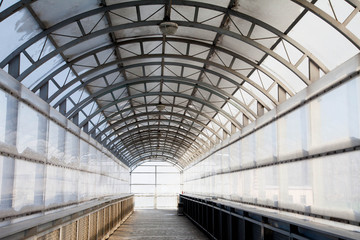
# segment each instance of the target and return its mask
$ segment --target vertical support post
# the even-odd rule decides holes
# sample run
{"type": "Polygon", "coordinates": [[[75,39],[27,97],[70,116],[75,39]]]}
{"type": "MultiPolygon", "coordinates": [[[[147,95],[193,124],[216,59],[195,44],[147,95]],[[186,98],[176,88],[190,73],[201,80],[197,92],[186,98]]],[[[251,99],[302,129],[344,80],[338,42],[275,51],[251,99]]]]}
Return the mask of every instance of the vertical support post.
{"type": "Polygon", "coordinates": [[[89,132],[89,126],[88,121],[85,125],[84,123],[83,130],[86,134],[87,133],[89,132]]]}
{"type": "Polygon", "coordinates": [[[285,101],[286,99],[286,92],[279,84],[278,86],[278,99],[279,103],[281,103],[285,101]]]}
{"type": "Polygon", "coordinates": [[[20,74],[20,55],[15,56],[13,59],[12,58],[9,62],[8,72],[12,77],[17,78],[20,74]]]}
{"type": "MultiPolygon", "coordinates": [[[[35,171],[36,171],[35,175],[34,204],[38,206],[44,206],[45,202],[45,196],[46,176],[47,166],[44,164],[37,164],[36,167],[35,171]]],[[[39,142],[37,148],[37,152],[45,156],[47,156],[47,152],[46,143],[47,145],[48,122],[47,118],[42,115],[39,112],[38,117],[38,127],[37,125],[38,131],[38,137],[37,137],[39,142]]],[[[49,112],[49,107],[48,110],[49,112]]]]}
{"type": "Polygon", "coordinates": [[[157,166],[155,166],[155,176],[154,174],[155,178],[155,188],[154,203],[154,208],[157,209],[157,166]]]}
{"type": "Polygon", "coordinates": [[[243,125],[245,126],[249,124],[249,120],[244,114],[243,116],[243,125]]]}
{"type": "Polygon", "coordinates": [[[59,112],[64,115],[66,115],[66,98],[64,101],[60,103],[59,108],[59,112]]]}
{"type": "MultiPolygon", "coordinates": [[[[7,209],[12,208],[13,204],[15,172],[15,159],[8,157],[4,157],[3,164],[2,180],[1,195],[1,200],[0,205],[2,209],[7,209]]],[[[8,94],[6,97],[7,98],[5,132],[5,142],[10,145],[16,146],[17,138],[18,111],[18,100],[8,94]]]]}
{"type": "Polygon", "coordinates": [[[236,132],[236,127],[232,122],[231,124],[231,132],[232,134],[236,132]]]}
{"type": "Polygon", "coordinates": [[[48,98],[49,84],[47,81],[45,84],[40,87],[40,98],[44,100],[45,102],[48,98]]]}
{"type": "Polygon", "coordinates": [[[257,113],[258,117],[262,116],[264,113],[264,107],[261,103],[257,102],[257,113]]]}
{"type": "Polygon", "coordinates": [[[80,114],[76,113],[73,118],[72,120],[74,124],[78,126],[79,122],[79,115],[80,114]]]}
{"type": "Polygon", "coordinates": [[[319,79],[320,77],[320,70],[319,68],[313,61],[309,60],[309,79],[312,83],[313,82],[319,79]]]}
{"type": "Polygon", "coordinates": [[[222,133],[223,137],[222,135],[223,139],[226,139],[228,137],[228,133],[227,135],[226,130],[225,132],[223,128],[222,133]]]}

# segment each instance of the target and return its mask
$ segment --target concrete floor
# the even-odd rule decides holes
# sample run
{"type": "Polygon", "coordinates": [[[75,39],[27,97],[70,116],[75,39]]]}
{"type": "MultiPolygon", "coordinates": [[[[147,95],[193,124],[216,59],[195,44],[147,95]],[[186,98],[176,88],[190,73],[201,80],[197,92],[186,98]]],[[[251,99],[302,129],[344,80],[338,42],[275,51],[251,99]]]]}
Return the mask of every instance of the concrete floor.
{"type": "Polygon", "coordinates": [[[177,216],[176,210],[136,210],[109,238],[110,240],[139,239],[143,240],[148,239],[175,240],[188,240],[192,239],[201,240],[205,240],[209,238],[204,234],[188,219],[184,216],[177,216]]]}

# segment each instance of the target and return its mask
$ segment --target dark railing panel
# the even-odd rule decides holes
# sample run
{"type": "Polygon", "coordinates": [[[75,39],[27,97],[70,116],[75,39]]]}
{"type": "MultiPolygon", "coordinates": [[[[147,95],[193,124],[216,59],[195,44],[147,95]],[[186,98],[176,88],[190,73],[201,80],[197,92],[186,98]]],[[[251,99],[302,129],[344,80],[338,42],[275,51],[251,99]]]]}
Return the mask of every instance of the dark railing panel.
{"type": "Polygon", "coordinates": [[[360,239],[360,232],[349,231],[344,228],[337,228],[333,226],[308,221],[302,218],[298,218],[272,211],[264,211],[259,208],[247,207],[240,204],[209,199],[196,196],[180,195],[180,201],[184,207],[184,214],[199,227],[212,239],[220,239],[269,240],[280,240],[284,239],[299,240],[356,240],[360,239]]]}

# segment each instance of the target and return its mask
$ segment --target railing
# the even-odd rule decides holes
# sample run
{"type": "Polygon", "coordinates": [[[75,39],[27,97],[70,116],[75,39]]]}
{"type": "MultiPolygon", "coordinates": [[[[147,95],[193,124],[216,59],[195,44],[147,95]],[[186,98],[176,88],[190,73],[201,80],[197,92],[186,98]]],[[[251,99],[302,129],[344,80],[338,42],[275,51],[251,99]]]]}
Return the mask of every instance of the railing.
{"type": "Polygon", "coordinates": [[[47,239],[56,240],[60,239],[69,240],[75,240],[80,239],[84,240],[107,239],[132,213],[134,209],[134,199],[133,195],[126,195],[121,197],[98,200],[60,211],[52,213],[20,222],[11,224],[0,228],[0,239],[9,239],[13,240],[20,239],[43,240],[47,239]]]}
{"type": "Polygon", "coordinates": [[[211,239],[231,239],[262,240],[275,239],[280,240],[284,239],[299,240],[315,240],[317,239],[330,240],[360,239],[359,227],[351,226],[339,223],[332,223],[328,225],[323,221],[320,223],[309,217],[304,216],[303,218],[296,217],[289,214],[284,214],[277,211],[263,208],[248,206],[231,202],[227,202],[193,196],[180,195],[180,201],[183,205],[183,211],[185,215],[204,231],[206,232],[211,239]]]}

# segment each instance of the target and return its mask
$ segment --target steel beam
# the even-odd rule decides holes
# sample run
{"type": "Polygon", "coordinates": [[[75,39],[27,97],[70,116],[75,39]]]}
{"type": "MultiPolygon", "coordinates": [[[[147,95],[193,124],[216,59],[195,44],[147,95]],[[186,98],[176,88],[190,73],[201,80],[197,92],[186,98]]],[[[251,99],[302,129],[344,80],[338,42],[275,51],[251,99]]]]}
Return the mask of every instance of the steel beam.
{"type": "MultiPolygon", "coordinates": [[[[166,132],[167,136],[163,136],[159,137],[159,131],[155,129],[155,130],[144,131],[140,133],[129,136],[124,139],[119,139],[109,148],[115,151],[126,151],[126,149],[133,147],[132,145],[136,146],[140,143],[149,142],[151,145],[153,139],[163,142],[169,141],[176,145],[180,147],[187,147],[192,149],[197,152],[204,150],[202,145],[198,143],[192,139],[183,134],[177,135],[177,132],[166,132]],[[117,146],[122,145],[119,147],[117,146]]],[[[165,132],[160,132],[163,134],[165,132]]]]}
{"type": "MultiPolygon", "coordinates": [[[[76,91],[86,86],[90,83],[96,80],[101,77],[117,71],[118,69],[113,69],[106,72],[96,75],[96,72],[100,71],[108,67],[116,65],[120,62],[125,62],[129,61],[131,62],[139,60],[143,62],[125,67],[127,69],[135,67],[153,65],[158,65],[160,62],[146,63],[146,59],[151,58],[160,58],[165,56],[161,54],[154,54],[152,55],[141,55],[133,57],[126,58],[107,63],[90,70],[78,77],[72,80],[55,93],[49,98],[48,102],[52,101],[71,86],[77,83],[85,77],[92,76],[91,79],[89,79],[82,84],[74,88],[65,95],[54,104],[54,107],[57,107],[59,102],[63,99],[68,97],[76,91]]],[[[262,93],[274,103],[277,104],[277,100],[269,93],[266,91],[259,85],[250,79],[234,70],[216,63],[199,58],[189,56],[185,56],[173,54],[167,54],[166,57],[170,58],[188,60],[196,62],[201,62],[205,64],[210,65],[223,70],[243,80],[242,82],[238,82],[229,78],[224,78],[228,81],[231,82],[234,86],[238,87],[247,92],[251,92],[242,86],[245,81],[252,85],[258,90],[262,93]]],[[[212,86],[208,84],[206,85],[211,87],[209,88],[215,89],[215,91],[221,91],[221,89],[212,86]]],[[[180,77],[172,76],[168,76],[175,79],[180,77]]],[[[158,80],[162,76],[157,76],[158,80]]],[[[258,99],[257,96],[253,98],[258,99]]],[[[181,62],[176,65],[182,64],[181,62]]],[[[180,79],[186,79],[185,77],[180,79]]],[[[197,80],[196,83],[200,83],[197,80]]],[[[191,68],[195,68],[194,66],[191,68]]],[[[169,64],[172,65],[173,63],[169,64]]],[[[205,83],[201,84],[204,85],[205,83]]]]}
{"type": "MultiPolygon", "coordinates": [[[[163,4],[167,4],[167,0],[144,0],[140,2],[136,1],[111,5],[96,9],[91,10],[77,15],[62,21],[50,27],[44,31],[39,34],[35,36],[19,47],[11,54],[0,63],[0,67],[2,68],[15,56],[22,52],[31,45],[47,35],[67,25],[77,21],[81,19],[95,15],[100,13],[127,7],[144,5],[163,4]]],[[[218,6],[205,3],[178,0],[178,1],[173,0],[173,5],[178,5],[193,6],[197,9],[199,7],[213,10],[225,13],[227,13],[232,16],[244,19],[262,27],[284,39],[297,48],[302,52],[308,56],[314,62],[326,73],[328,72],[328,69],[316,58],[308,51],[298,43],[283,33],[272,26],[261,21],[246,14],[231,10],[218,6]]],[[[13,12],[8,12],[0,14],[0,19],[3,19],[9,16],[13,12]]],[[[13,9],[16,11],[22,8],[19,5],[18,8],[13,9]]]]}
{"type": "MultiPolygon", "coordinates": [[[[225,128],[221,123],[204,113],[191,108],[186,108],[185,106],[170,104],[162,104],[166,107],[179,108],[185,110],[187,110],[196,114],[198,114],[219,126],[219,128],[225,129],[225,128]]],[[[89,134],[93,133],[96,129],[104,123],[108,121],[112,121],[113,118],[115,118],[125,112],[129,111],[131,109],[127,108],[120,111],[121,112],[116,112],[106,117],[92,128],[89,132],[89,134]]],[[[159,104],[145,104],[141,105],[137,105],[131,108],[133,108],[134,109],[148,107],[155,107],[159,104]]],[[[88,124],[83,122],[78,125],[82,127],[88,124]]],[[[212,132],[214,132],[215,131],[207,126],[208,130],[212,132]]],[[[106,128],[102,132],[104,133],[111,129],[106,128]]],[[[96,137],[100,136],[100,132],[96,137]]]]}
{"type": "MultiPolygon", "coordinates": [[[[217,106],[199,98],[180,93],[170,92],[148,92],[150,93],[133,94],[135,95],[125,97],[118,100],[110,103],[100,108],[86,118],[85,122],[87,122],[88,121],[99,113],[110,107],[115,104],[135,98],[138,98],[148,96],[158,96],[160,95],[165,96],[180,97],[185,99],[189,99],[195,102],[197,102],[210,108],[221,114],[231,122],[238,128],[241,129],[242,125],[233,117],[222,109],[218,107],[217,106]]],[[[88,103],[84,105],[84,103],[82,103],[78,104],[83,106],[76,106],[76,108],[73,108],[73,111],[67,113],[67,117],[70,118],[75,114],[80,111],[81,108],[86,106],[88,103]]]]}
{"type": "MultiPolygon", "coordinates": [[[[154,129],[158,130],[159,129],[174,130],[176,134],[189,138],[189,136],[194,137],[192,138],[197,139],[198,142],[202,144],[202,147],[200,148],[206,147],[206,149],[209,149],[210,145],[203,140],[199,138],[193,133],[177,127],[165,125],[153,125],[151,126],[145,126],[132,129],[124,133],[120,134],[119,135],[118,139],[122,139],[126,136],[134,134],[142,130],[147,130],[154,129]]],[[[110,147],[114,140],[112,140],[106,145],[110,147]]],[[[117,132],[119,131],[114,131],[117,132]]]]}
{"type": "MultiPolygon", "coordinates": [[[[210,142],[215,143],[212,139],[200,130],[185,123],[184,123],[170,119],[150,119],[137,121],[133,123],[126,123],[129,121],[136,118],[143,116],[170,116],[170,118],[174,116],[180,118],[189,120],[207,129],[219,138],[221,138],[220,137],[217,132],[216,132],[200,121],[191,117],[176,113],[172,112],[146,112],[142,113],[136,114],[122,119],[110,125],[110,126],[103,130],[103,134],[113,129],[117,126],[123,123],[127,124],[116,131],[126,131],[126,130],[134,125],[145,123],[154,122],[165,122],[174,123],[180,126],[184,126],[190,129],[194,129],[195,130],[200,134],[204,135],[210,142]]],[[[116,132],[113,132],[108,135],[100,141],[103,143],[108,139],[112,137],[115,133],[116,132]]],[[[101,140],[99,137],[100,133],[97,135],[97,139],[101,140]]]]}
{"type": "Polygon", "coordinates": [[[197,151],[198,149],[192,146],[192,143],[187,141],[186,139],[182,139],[180,137],[176,137],[176,135],[168,137],[157,137],[154,133],[153,136],[137,136],[137,138],[129,139],[126,143],[122,142],[122,143],[127,151],[131,151],[131,149],[135,149],[139,147],[154,147],[154,143],[155,145],[168,146],[176,146],[180,148],[185,151],[187,151],[191,149],[189,152],[197,151]],[[184,143],[184,140],[185,140],[186,143],[184,143]],[[182,141],[182,143],[179,142],[182,141]]]}
{"type": "MultiPolygon", "coordinates": [[[[150,41],[160,41],[162,38],[154,37],[150,37],[148,38],[134,39],[122,41],[98,48],[84,54],[72,60],[61,66],[46,77],[35,86],[32,91],[36,92],[43,84],[68,67],[69,67],[79,61],[95,54],[101,51],[123,45],[134,43],[142,43],[150,41]]],[[[295,94],[288,87],[275,76],[264,68],[243,56],[232,52],[224,48],[217,46],[212,47],[217,51],[223,52],[248,64],[262,72],[286,90],[291,97],[295,94]]],[[[167,38],[167,42],[171,42],[171,41],[187,43],[211,48],[212,45],[203,42],[190,39],[174,38],[167,38]]],[[[216,74],[226,80],[241,88],[249,94],[254,98],[256,98],[253,93],[244,88],[240,85],[237,85],[237,82],[228,77],[218,73],[216,74]]],[[[185,64],[190,68],[199,67],[189,64],[185,64]]],[[[136,64],[131,65],[123,67],[126,69],[131,67],[129,66],[136,66],[136,64]]],[[[210,70],[202,69],[203,71],[210,72],[214,72],[210,70]]],[[[256,99],[266,106],[261,99],[256,99]]],[[[275,98],[270,100],[277,103],[275,98]]],[[[144,66],[150,64],[145,61],[144,66]]],[[[82,84],[87,84],[89,80],[88,80],[82,84]]],[[[169,61],[164,64],[169,65],[169,61]]],[[[63,88],[67,88],[66,84],[63,88]]],[[[159,61],[158,65],[162,64],[159,61]]],[[[250,83],[253,84],[252,80],[250,83]]],[[[77,81],[81,79],[77,79],[76,83],[77,81]]]]}

